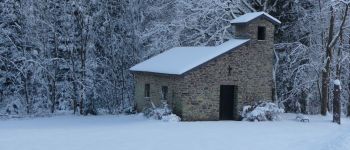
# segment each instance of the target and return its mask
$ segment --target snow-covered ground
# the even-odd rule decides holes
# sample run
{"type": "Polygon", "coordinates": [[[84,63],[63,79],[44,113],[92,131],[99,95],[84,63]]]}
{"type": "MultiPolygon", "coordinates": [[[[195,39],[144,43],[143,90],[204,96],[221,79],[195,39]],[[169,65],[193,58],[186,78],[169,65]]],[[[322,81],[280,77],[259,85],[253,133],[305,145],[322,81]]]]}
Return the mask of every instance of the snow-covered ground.
{"type": "Polygon", "coordinates": [[[295,114],[284,114],[284,120],[273,122],[248,122],[226,121],[198,122],[165,122],[146,119],[139,115],[123,116],[60,116],[45,118],[0,120],[0,150],[231,150],[235,149],[240,150],[345,150],[350,150],[350,121],[347,117],[342,119],[343,125],[338,125],[331,122],[331,117],[309,116],[311,123],[303,123],[295,121],[295,114]]]}

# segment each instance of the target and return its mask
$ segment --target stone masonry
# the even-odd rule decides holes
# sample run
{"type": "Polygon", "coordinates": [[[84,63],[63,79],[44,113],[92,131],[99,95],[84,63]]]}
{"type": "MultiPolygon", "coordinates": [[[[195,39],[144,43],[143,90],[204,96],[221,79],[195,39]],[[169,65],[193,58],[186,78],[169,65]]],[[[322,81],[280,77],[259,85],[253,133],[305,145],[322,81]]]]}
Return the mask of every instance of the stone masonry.
{"type": "Polygon", "coordinates": [[[138,111],[142,111],[144,108],[149,106],[149,99],[153,101],[156,105],[160,105],[160,97],[161,86],[168,86],[168,99],[167,101],[177,115],[179,115],[184,121],[201,120],[219,120],[220,85],[237,85],[236,114],[235,118],[238,118],[239,113],[244,105],[250,104],[262,100],[272,100],[273,78],[272,80],[273,58],[274,24],[262,18],[258,18],[248,24],[236,26],[235,31],[236,38],[247,38],[251,39],[249,42],[201,65],[181,75],[168,75],[149,73],[134,72],[136,82],[135,89],[135,99],[138,111]],[[261,41],[257,40],[257,30],[258,26],[262,26],[266,27],[266,40],[261,41]],[[144,97],[144,85],[147,83],[151,85],[150,99],[144,97]],[[228,73],[228,68],[232,68],[231,74],[228,73]]]}

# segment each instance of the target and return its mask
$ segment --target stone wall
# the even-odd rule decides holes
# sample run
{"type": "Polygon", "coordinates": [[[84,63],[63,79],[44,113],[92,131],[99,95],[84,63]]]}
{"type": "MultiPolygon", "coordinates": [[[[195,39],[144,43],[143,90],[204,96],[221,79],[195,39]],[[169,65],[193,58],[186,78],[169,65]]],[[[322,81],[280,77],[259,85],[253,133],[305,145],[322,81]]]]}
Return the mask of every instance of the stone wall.
{"type": "MultiPolygon", "coordinates": [[[[274,26],[269,22],[265,20],[255,20],[245,29],[251,38],[251,41],[246,45],[236,49],[227,54],[209,62],[194,70],[185,75],[184,82],[184,87],[186,87],[182,93],[190,93],[180,95],[183,102],[183,120],[219,120],[220,85],[235,85],[238,87],[237,106],[236,110],[241,110],[244,105],[251,104],[259,100],[271,100],[272,96],[273,78],[272,80],[273,56],[273,42],[274,26]],[[266,26],[266,32],[267,36],[265,41],[257,41],[257,26],[266,26]],[[229,65],[232,68],[231,75],[228,75],[228,69],[229,65]]],[[[235,118],[238,118],[238,112],[235,118]]]]}
{"type": "Polygon", "coordinates": [[[183,80],[183,77],[179,76],[172,76],[159,74],[143,73],[135,73],[134,75],[136,83],[135,86],[135,96],[136,108],[138,112],[142,112],[144,108],[150,107],[150,101],[152,101],[157,107],[162,105],[161,104],[161,90],[162,86],[167,86],[168,88],[168,97],[167,102],[173,110],[177,115],[181,116],[181,99],[178,98],[178,86],[181,85],[181,81],[183,80]],[[150,84],[150,97],[146,98],[144,94],[145,90],[145,84],[150,84]]]}
{"type": "MultiPolygon", "coordinates": [[[[244,105],[251,104],[259,100],[271,100],[273,83],[272,75],[273,61],[273,50],[274,28],[273,24],[263,19],[256,19],[245,27],[236,28],[236,35],[244,34],[252,39],[250,42],[222,56],[208,62],[186,73],[182,76],[173,76],[144,73],[135,73],[136,84],[135,88],[135,97],[138,111],[142,111],[145,106],[149,105],[147,99],[144,98],[144,84],[149,83],[151,87],[150,98],[156,105],[160,105],[160,98],[161,86],[168,86],[169,97],[168,102],[173,108],[175,113],[180,116],[184,121],[199,120],[219,120],[220,85],[237,85],[237,106],[236,110],[241,110],[244,105]],[[258,26],[266,26],[266,40],[262,41],[257,41],[257,30],[258,26]],[[227,72],[229,67],[232,68],[231,75],[227,72]]],[[[237,112],[235,117],[238,118],[239,113],[237,112]]]]}

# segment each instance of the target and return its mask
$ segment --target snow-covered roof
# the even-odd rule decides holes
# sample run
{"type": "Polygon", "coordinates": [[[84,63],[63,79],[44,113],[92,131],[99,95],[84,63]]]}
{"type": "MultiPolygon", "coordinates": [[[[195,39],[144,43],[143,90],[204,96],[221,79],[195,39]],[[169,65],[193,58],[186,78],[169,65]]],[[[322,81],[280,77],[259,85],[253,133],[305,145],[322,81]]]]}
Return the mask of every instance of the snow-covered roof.
{"type": "Polygon", "coordinates": [[[281,24],[281,22],[279,20],[272,16],[267,13],[263,12],[254,12],[252,13],[247,13],[234,19],[229,22],[232,24],[244,24],[249,22],[260,17],[264,17],[268,20],[274,24],[281,24]]]}
{"type": "Polygon", "coordinates": [[[166,74],[176,75],[180,75],[190,70],[223,54],[249,41],[249,39],[231,39],[218,46],[198,47],[176,47],[159,54],[153,57],[130,68],[130,71],[139,72],[146,72],[166,74]]]}

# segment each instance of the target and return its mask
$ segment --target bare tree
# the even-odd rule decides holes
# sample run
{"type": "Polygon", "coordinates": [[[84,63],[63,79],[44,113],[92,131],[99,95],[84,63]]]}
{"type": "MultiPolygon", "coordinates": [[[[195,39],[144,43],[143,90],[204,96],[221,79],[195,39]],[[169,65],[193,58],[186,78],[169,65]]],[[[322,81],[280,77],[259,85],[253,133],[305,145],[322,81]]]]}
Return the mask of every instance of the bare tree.
{"type": "Polygon", "coordinates": [[[333,51],[334,47],[339,39],[340,35],[342,34],[345,22],[348,9],[348,5],[349,4],[345,3],[346,6],[341,24],[337,33],[334,36],[334,31],[335,17],[334,13],[333,6],[330,7],[331,15],[329,28],[327,45],[326,46],[326,54],[325,58],[326,64],[322,72],[322,94],[321,113],[322,115],[326,115],[326,114],[328,110],[328,104],[329,98],[328,94],[331,69],[330,65],[333,58],[333,51]]]}
{"type": "MultiPolygon", "coordinates": [[[[341,73],[341,61],[342,47],[340,46],[340,47],[338,50],[338,54],[336,64],[336,79],[334,82],[334,87],[333,92],[334,96],[333,103],[333,122],[340,124],[341,122],[340,115],[341,117],[341,101],[340,97],[341,89],[341,83],[340,79],[341,73]]],[[[342,15],[342,20],[339,31],[336,35],[336,39],[333,40],[338,40],[339,36],[340,38],[340,45],[344,45],[343,44],[343,39],[342,37],[343,33],[343,29],[348,11],[349,4],[345,2],[343,3],[347,6],[345,6],[345,10],[343,16],[342,15]]],[[[333,45],[335,45],[334,43],[333,45]]]]}

